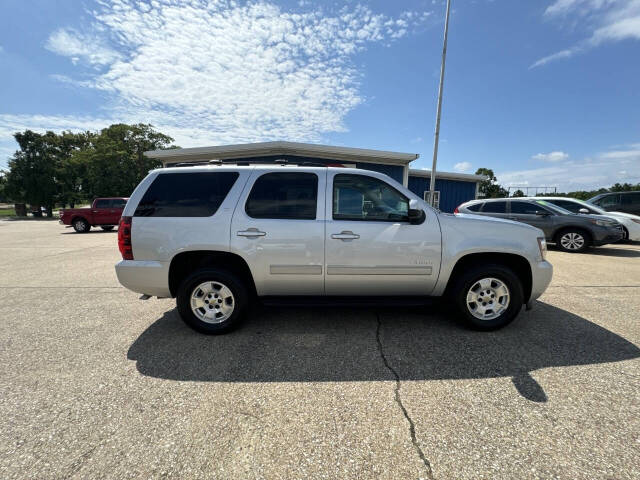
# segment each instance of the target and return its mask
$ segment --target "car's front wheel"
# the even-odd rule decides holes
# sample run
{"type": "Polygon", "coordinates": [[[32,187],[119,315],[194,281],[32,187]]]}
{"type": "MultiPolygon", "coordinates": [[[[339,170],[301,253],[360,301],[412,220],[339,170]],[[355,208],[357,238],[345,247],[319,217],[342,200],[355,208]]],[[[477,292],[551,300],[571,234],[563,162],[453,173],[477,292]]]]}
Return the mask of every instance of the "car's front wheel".
{"type": "Polygon", "coordinates": [[[236,327],[241,322],[248,303],[248,294],[244,283],[233,273],[217,269],[200,269],[185,279],[180,286],[177,296],[177,307],[182,320],[192,328],[202,333],[211,334],[218,334],[225,333],[236,327]]]}
{"type": "Polygon", "coordinates": [[[465,271],[457,278],[452,294],[453,300],[458,311],[459,317],[470,327],[480,330],[493,330],[501,328],[512,322],[520,311],[524,302],[522,283],[516,274],[508,267],[497,264],[478,265],[465,271]]]}
{"type": "Polygon", "coordinates": [[[565,229],[557,234],[556,244],[561,251],[572,253],[578,253],[586,251],[590,244],[590,237],[584,231],[577,229],[565,229]]]}

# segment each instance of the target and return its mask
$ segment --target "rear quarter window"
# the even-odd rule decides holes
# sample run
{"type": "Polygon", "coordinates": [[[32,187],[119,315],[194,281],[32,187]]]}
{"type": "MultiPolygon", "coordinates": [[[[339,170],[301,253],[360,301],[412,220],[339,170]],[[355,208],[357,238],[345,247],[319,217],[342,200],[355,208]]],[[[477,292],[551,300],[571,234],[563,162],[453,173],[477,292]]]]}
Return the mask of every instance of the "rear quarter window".
{"type": "Polygon", "coordinates": [[[226,197],[239,175],[237,172],[196,172],[192,173],[160,173],[147,190],[137,207],[134,216],[172,217],[207,217],[213,215],[218,209],[226,197]]]}
{"type": "Polygon", "coordinates": [[[480,203],[475,203],[477,204],[473,204],[466,207],[467,210],[471,211],[476,212],[480,211],[480,207],[483,205],[480,203]]]}

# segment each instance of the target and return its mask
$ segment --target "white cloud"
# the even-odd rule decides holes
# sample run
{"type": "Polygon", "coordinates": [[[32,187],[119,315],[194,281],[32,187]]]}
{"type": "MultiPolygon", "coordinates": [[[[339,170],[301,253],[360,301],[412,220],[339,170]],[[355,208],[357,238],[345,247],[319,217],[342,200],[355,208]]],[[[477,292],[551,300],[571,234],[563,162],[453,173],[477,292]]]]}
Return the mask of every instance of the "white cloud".
{"type": "Polygon", "coordinates": [[[567,153],[560,151],[555,151],[547,153],[539,153],[531,157],[535,160],[540,160],[548,162],[560,162],[568,159],[570,157],[567,153]]]}
{"type": "Polygon", "coordinates": [[[610,186],[617,182],[640,183],[640,148],[630,144],[627,149],[603,152],[591,157],[580,160],[570,160],[557,165],[533,169],[503,172],[497,174],[498,181],[505,187],[523,186],[524,185],[535,186],[558,187],[558,192],[564,192],[580,190],[589,190],[610,186]]]}
{"type": "Polygon", "coordinates": [[[545,10],[545,17],[554,20],[570,20],[576,22],[587,30],[587,36],[578,44],[542,58],[533,63],[530,68],[535,68],[546,64],[550,62],[570,57],[583,52],[607,42],[613,42],[630,39],[640,40],[640,0],[557,0],[545,10]]]}
{"type": "Polygon", "coordinates": [[[101,1],[101,9],[93,13],[91,28],[82,34],[70,29],[56,30],[46,44],[51,51],[103,68],[84,73],[78,78],[59,76],[58,80],[80,87],[101,90],[111,97],[108,117],[126,121],[152,123],[185,146],[281,139],[319,142],[325,132],[345,131],[344,117],[364,100],[359,90],[361,77],[353,62],[353,55],[372,44],[386,45],[410,33],[425,22],[429,12],[404,12],[396,18],[374,12],[366,6],[344,7],[327,15],[321,8],[308,5],[304,11],[287,11],[265,0],[242,4],[229,0],[211,2],[192,0],[180,3],[170,0],[154,0],[149,4],[131,0],[101,1]]]}
{"type": "Polygon", "coordinates": [[[460,162],[455,164],[453,169],[457,172],[464,173],[470,171],[472,167],[471,163],[467,161],[463,161],[465,162],[460,162]]]}
{"type": "Polygon", "coordinates": [[[45,45],[48,50],[61,55],[70,57],[71,61],[76,64],[81,60],[93,65],[104,65],[111,64],[120,58],[120,54],[115,50],[111,48],[97,35],[85,35],[71,29],[58,29],[50,35],[45,45]]]}

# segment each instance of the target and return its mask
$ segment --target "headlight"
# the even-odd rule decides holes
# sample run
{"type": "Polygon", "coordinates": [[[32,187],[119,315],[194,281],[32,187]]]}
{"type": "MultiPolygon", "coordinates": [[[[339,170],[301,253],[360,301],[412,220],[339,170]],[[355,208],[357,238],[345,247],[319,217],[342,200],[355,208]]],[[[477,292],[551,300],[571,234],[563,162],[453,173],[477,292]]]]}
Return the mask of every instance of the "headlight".
{"type": "Polygon", "coordinates": [[[608,227],[612,227],[617,225],[617,222],[613,222],[605,220],[591,220],[591,224],[592,223],[599,226],[608,227]]]}
{"type": "Polygon", "coordinates": [[[547,248],[546,239],[543,237],[538,237],[537,239],[539,247],[542,260],[546,259],[547,248]]]}

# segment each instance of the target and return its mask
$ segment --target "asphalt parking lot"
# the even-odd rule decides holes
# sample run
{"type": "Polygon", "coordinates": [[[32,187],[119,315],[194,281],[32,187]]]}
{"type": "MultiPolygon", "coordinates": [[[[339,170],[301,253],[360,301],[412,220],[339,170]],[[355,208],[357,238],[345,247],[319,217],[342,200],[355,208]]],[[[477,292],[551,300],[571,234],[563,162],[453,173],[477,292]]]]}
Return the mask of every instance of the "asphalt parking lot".
{"type": "Polygon", "coordinates": [[[257,308],[242,329],[226,336],[208,337],[192,332],[178,319],[173,300],[138,300],[138,295],[119,286],[112,266],[119,260],[115,233],[96,230],[82,236],[51,221],[0,221],[0,479],[125,478],[290,479],[294,478],[405,479],[640,478],[640,244],[608,246],[585,254],[548,253],[556,274],[545,295],[507,329],[490,333],[466,331],[453,322],[445,309],[429,313],[416,308],[380,309],[257,308]]]}

